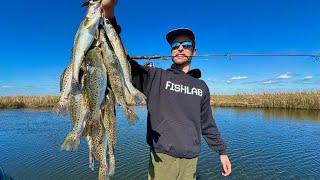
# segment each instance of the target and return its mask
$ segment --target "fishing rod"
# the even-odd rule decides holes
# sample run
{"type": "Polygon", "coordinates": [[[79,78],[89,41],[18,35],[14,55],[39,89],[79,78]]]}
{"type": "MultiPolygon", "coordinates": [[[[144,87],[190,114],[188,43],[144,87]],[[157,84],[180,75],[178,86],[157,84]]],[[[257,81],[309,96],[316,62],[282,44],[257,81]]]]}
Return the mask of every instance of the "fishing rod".
{"type": "MultiPolygon", "coordinates": [[[[256,57],[261,56],[268,57],[309,57],[313,58],[317,60],[320,60],[320,54],[258,54],[260,53],[254,54],[239,54],[228,53],[224,54],[207,54],[191,56],[192,57],[196,58],[199,57],[228,57],[230,60],[232,56],[233,57],[256,57]]],[[[154,59],[159,60],[169,60],[173,57],[172,56],[162,55],[152,55],[150,56],[130,56],[131,59],[140,60],[150,60],[154,59]]]]}

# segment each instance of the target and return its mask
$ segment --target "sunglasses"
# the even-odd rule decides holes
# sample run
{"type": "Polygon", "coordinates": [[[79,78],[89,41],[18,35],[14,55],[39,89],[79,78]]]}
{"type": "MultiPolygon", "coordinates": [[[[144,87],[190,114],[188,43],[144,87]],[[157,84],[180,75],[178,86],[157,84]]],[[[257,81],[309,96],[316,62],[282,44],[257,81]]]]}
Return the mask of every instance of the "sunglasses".
{"type": "Polygon", "coordinates": [[[191,50],[193,49],[193,45],[192,41],[180,41],[182,42],[178,41],[173,41],[171,44],[171,46],[172,50],[177,49],[181,46],[179,45],[182,45],[184,49],[188,49],[191,50]]]}

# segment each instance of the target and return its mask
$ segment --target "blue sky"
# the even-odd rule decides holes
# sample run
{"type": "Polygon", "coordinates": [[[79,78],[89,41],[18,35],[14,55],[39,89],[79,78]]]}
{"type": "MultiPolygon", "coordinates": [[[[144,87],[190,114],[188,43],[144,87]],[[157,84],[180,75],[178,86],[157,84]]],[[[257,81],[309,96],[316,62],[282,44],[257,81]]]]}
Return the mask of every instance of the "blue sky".
{"type": "MultiPolygon", "coordinates": [[[[192,0],[178,1],[166,0],[156,1],[140,0],[130,1],[120,0],[116,9],[116,15],[118,22],[122,27],[121,37],[130,55],[151,55],[156,54],[169,55],[170,51],[164,37],[170,29],[178,27],[187,27],[192,29],[196,35],[198,54],[216,53],[307,53],[320,54],[320,10],[320,1],[316,0],[214,0],[204,0],[200,1],[192,0]]],[[[0,46],[0,96],[13,95],[59,95],[59,76],[68,63],[75,33],[85,14],[86,8],[80,8],[81,0],[29,1],[17,0],[2,2],[2,24],[0,30],[1,41],[0,46]]],[[[212,58],[194,58],[191,67],[201,69],[203,75],[202,79],[206,81],[212,93],[220,94],[311,91],[320,90],[320,62],[311,58],[293,57],[235,57],[231,59],[211,57],[212,58]]],[[[154,61],[157,67],[168,68],[172,62],[154,61]]]]}

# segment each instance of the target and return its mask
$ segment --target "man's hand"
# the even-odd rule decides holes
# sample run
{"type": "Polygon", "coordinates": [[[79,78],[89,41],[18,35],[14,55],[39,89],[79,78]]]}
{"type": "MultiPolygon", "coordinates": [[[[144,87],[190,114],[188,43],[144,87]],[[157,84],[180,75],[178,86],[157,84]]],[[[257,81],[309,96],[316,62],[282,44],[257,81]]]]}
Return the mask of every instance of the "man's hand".
{"type": "Polygon", "coordinates": [[[101,6],[104,8],[109,8],[113,7],[117,4],[117,0],[102,0],[101,2],[101,6]]]}
{"type": "Polygon", "coordinates": [[[227,176],[230,175],[231,171],[231,164],[227,155],[220,155],[220,159],[222,168],[223,170],[222,174],[223,176],[227,176]]]}
{"type": "Polygon", "coordinates": [[[114,16],[114,11],[115,7],[117,4],[117,0],[103,0],[101,1],[102,13],[103,17],[108,18],[106,19],[113,18],[114,16]]]}

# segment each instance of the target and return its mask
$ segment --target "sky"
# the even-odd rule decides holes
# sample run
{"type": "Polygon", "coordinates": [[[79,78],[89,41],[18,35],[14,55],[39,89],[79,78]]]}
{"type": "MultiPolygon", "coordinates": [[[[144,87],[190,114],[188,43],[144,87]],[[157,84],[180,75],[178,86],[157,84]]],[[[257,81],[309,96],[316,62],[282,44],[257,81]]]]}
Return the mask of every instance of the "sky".
{"type": "MultiPolygon", "coordinates": [[[[192,29],[196,36],[197,54],[226,53],[297,53],[320,54],[320,10],[320,1],[316,0],[191,0],[180,1],[164,0],[159,1],[141,0],[128,1],[118,0],[118,5],[116,9],[116,18],[122,29],[121,37],[126,48],[130,55],[170,55],[170,48],[165,39],[165,34],[173,28],[184,27],[192,29]]],[[[76,31],[86,12],[86,8],[80,8],[81,0],[30,1],[22,0],[3,1],[1,5],[1,12],[2,21],[0,31],[0,96],[23,95],[58,95],[60,75],[69,62],[71,48],[76,31]]],[[[192,68],[199,68],[202,72],[202,78],[207,84],[212,94],[228,94],[247,93],[251,94],[269,92],[287,92],[320,91],[320,60],[306,57],[234,57],[230,59],[223,57],[206,57],[192,59],[192,68]]],[[[154,61],[155,66],[166,69],[170,67],[172,61],[154,61]]],[[[145,61],[139,61],[142,65],[145,61]]]]}

